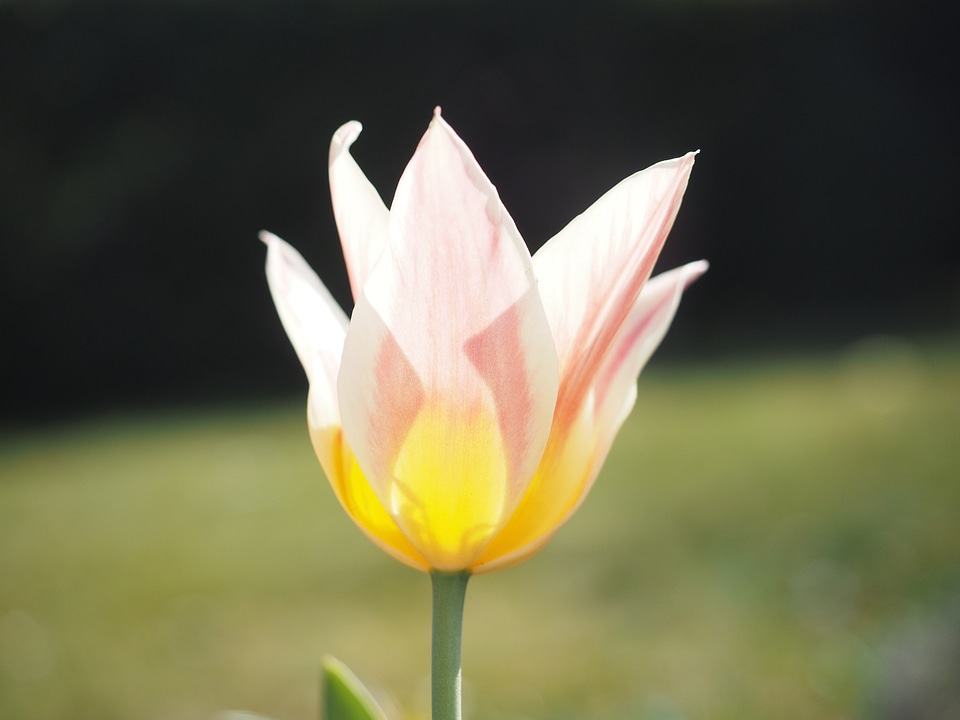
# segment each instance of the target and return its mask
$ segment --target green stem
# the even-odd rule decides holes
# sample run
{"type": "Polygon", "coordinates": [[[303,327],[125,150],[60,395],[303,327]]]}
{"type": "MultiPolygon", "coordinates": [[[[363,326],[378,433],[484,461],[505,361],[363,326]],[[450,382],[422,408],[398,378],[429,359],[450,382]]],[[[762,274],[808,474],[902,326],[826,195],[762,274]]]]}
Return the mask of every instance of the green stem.
{"type": "Polygon", "coordinates": [[[461,643],[464,600],[470,572],[448,573],[433,571],[431,575],[433,590],[432,661],[432,720],[461,720],[461,643]]]}

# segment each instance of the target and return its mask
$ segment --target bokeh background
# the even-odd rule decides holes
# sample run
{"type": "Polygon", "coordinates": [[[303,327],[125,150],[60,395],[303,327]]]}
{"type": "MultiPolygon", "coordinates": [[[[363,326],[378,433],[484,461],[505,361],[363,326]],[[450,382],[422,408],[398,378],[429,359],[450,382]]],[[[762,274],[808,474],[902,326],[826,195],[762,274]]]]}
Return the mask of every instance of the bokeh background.
{"type": "Polygon", "coordinates": [[[511,718],[960,718],[960,294],[957,10],[948,2],[818,2],[814,0],[598,0],[594,2],[7,0],[0,2],[0,371],[0,718],[210,718],[232,709],[289,719],[316,716],[319,657],[334,651],[374,687],[394,718],[424,716],[428,660],[429,582],[372,549],[338,509],[309,448],[303,421],[306,382],[269,301],[257,231],[267,227],[297,246],[348,309],[350,300],[326,188],[328,138],[347,119],[365,124],[353,154],[387,201],[436,104],[473,150],[533,250],[620,178],[661,159],[702,150],[661,269],[706,256],[712,269],[687,295],[671,335],[641,381],[640,400],[590,501],[547,550],[520,568],[474,582],[468,601],[465,655],[469,716],[511,718]]]}

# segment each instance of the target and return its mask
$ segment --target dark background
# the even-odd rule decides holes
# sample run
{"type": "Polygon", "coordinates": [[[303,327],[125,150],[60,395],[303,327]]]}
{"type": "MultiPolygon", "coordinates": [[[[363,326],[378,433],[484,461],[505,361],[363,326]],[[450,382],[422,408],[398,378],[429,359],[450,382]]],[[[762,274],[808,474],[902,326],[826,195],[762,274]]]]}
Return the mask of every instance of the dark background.
{"type": "Polygon", "coordinates": [[[689,294],[664,350],[665,357],[697,362],[729,357],[830,351],[877,332],[920,338],[953,334],[960,318],[960,255],[958,251],[957,18],[952,3],[726,2],[329,2],[258,1],[51,2],[0,2],[0,302],[2,322],[0,421],[8,425],[158,403],[250,401],[303,392],[305,382],[268,297],[257,230],[269,228],[298,247],[348,309],[348,293],[328,197],[326,163],[328,139],[341,123],[357,118],[366,128],[353,153],[389,204],[395,184],[437,105],[480,160],[533,250],[620,178],[659,160],[701,148],[686,199],[660,269],[706,256],[713,269],[689,294]]]}

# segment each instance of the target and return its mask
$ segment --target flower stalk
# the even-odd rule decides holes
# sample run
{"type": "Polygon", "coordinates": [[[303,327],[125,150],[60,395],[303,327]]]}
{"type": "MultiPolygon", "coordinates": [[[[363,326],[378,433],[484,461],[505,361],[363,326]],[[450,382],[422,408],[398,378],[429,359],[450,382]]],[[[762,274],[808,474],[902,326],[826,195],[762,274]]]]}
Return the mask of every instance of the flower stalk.
{"type": "Polygon", "coordinates": [[[432,720],[461,720],[461,649],[464,600],[470,572],[453,573],[433,571],[431,575],[433,594],[431,689],[432,693],[432,720]]]}

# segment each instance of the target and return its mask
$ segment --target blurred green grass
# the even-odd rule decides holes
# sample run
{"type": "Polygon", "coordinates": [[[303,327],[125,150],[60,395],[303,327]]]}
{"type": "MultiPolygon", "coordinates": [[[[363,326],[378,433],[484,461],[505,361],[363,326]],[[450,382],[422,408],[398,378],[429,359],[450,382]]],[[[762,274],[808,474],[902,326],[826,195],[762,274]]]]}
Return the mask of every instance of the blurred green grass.
{"type": "MultiPolygon", "coordinates": [[[[515,569],[473,579],[467,600],[464,659],[466,717],[498,720],[587,718],[674,719],[879,717],[897,687],[896,654],[906,644],[922,654],[924,628],[939,627],[960,596],[960,350],[876,341],[831,358],[671,368],[658,364],[641,379],[639,399],[588,502],[542,553],[515,569]]],[[[378,552],[340,511],[309,448],[302,405],[293,406],[119,417],[9,435],[0,442],[0,717],[7,719],[216,718],[223,710],[240,709],[288,720],[316,717],[319,662],[325,652],[339,656],[372,688],[394,718],[428,715],[429,581],[378,552]]]]}

